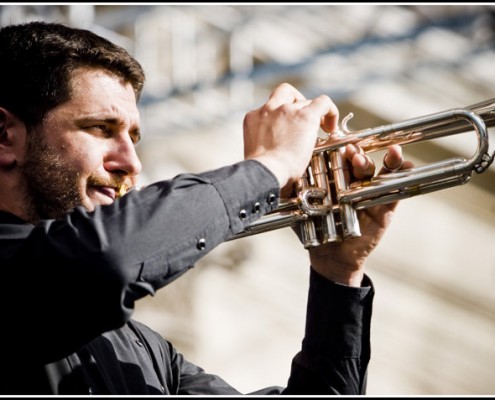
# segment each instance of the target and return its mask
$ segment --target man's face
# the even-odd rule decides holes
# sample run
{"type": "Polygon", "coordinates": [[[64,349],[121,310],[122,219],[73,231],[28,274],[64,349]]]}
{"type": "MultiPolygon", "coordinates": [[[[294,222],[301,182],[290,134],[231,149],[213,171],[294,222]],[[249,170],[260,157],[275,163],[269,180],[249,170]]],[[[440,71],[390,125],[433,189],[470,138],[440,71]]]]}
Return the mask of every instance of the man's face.
{"type": "Polygon", "coordinates": [[[50,111],[41,127],[28,133],[28,137],[24,162],[20,164],[26,183],[25,195],[29,208],[28,215],[44,218],[60,218],[71,208],[81,204],[91,212],[97,205],[112,204],[124,184],[127,189],[134,186],[142,167],[135,151],[135,145],[140,138],[139,125],[139,114],[134,93],[131,85],[122,83],[117,77],[103,71],[80,69],[73,74],[73,90],[71,100],[50,111]]]}

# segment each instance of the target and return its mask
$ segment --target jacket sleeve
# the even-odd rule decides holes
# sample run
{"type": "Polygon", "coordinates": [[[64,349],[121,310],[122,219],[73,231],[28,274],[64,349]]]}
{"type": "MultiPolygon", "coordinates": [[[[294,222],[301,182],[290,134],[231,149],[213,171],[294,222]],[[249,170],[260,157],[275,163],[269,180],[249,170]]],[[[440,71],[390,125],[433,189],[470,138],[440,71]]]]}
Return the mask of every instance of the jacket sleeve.
{"type": "MultiPolygon", "coordinates": [[[[355,288],[333,283],[318,275],[315,271],[311,270],[305,335],[300,352],[294,357],[287,387],[273,386],[262,388],[247,394],[256,395],[364,395],[366,390],[366,376],[370,353],[370,326],[372,302],[374,290],[371,282],[367,276],[361,288],[355,288]]],[[[166,383],[167,394],[180,395],[237,395],[241,393],[217,375],[208,373],[200,367],[189,362],[158,334],[146,327],[142,327],[155,353],[161,355],[159,367],[166,383]]],[[[246,367],[244,365],[232,366],[241,369],[246,367]]]]}
{"type": "Polygon", "coordinates": [[[358,395],[365,394],[368,363],[370,359],[370,329],[374,289],[371,281],[366,275],[361,288],[355,288],[330,282],[311,269],[309,294],[308,298],[306,328],[301,350],[293,359],[291,375],[283,394],[304,394],[319,395],[324,394],[347,395],[358,395]]]}
{"type": "Polygon", "coordinates": [[[4,324],[14,329],[2,331],[1,338],[11,343],[13,348],[20,347],[32,357],[44,359],[44,349],[53,357],[59,357],[74,350],[101,333],[121,326],[130,319],[136,299],[150,295],[191,268],[195,262],[216,246],[243,229],[254,220],[277,206],[279,191],[278,182],[273,174],[257,161],[249,160],[200,174],[182,174],[170,180],[155,183],[139,191],[133,191],[110,205],[97,207],[92,213],[78,206],[64,220],[46,220],[34,227],[21,221],[0,224],[0,262],[5,290],[0,291],[0,300],[4,305],[15,301],[15,307],[7,307],[3,315],[4,324]],[[34,335],[30,334],[33,326],[44,326],[34,335]]]}

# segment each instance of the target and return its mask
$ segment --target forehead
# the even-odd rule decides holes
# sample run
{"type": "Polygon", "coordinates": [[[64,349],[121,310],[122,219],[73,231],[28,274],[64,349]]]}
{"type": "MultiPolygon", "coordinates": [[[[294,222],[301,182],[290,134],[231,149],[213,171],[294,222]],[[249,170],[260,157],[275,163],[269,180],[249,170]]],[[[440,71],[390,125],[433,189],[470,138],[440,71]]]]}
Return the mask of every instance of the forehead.
{"type": "Polygon", "coordinates": [[[138,125],[139,121],[139,114],[135,94],[131,84],[125,82],[119,77],[109,71],[96,69],[81,68],[76,70],[72,73],[71,86],[71,95],[69,100],[52,110],[56,114],[68,116],[69,112],[72,116],[87,117],[96,117],[100,116],[107,119],[111,117],[129,125],[138,125]]]}
{"type": "Polygon", "coordinates": [[[126,101],[136,105],[136,97],[132,85],[126,82],[121,78],[107,70],[102,69],[80,68],[71,73],[71,101],[92,97],[93,102],[95,97],[99,97],[107,101],[115,96],[119,96],[126,101]]]}

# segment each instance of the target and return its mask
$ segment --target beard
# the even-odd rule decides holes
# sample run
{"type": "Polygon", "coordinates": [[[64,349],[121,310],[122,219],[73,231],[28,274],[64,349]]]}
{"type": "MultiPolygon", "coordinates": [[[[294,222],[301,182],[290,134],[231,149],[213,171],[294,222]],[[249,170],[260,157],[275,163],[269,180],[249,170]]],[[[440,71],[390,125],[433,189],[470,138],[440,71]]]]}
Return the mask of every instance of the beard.
{"type": "Polygon", "coordinates": [[[46,218],[62,218],[68,211],[77,206],[83,204],[83,196],[79,189],[80,173],[66,164],[53,147],[49,146],[43,138],[43,133],[33,129],[28,133],[27,140],[25,162],[19,167],[24,177],[25,187],[23,187],[25,211],[30,221],[35,221],[46,218]]]}

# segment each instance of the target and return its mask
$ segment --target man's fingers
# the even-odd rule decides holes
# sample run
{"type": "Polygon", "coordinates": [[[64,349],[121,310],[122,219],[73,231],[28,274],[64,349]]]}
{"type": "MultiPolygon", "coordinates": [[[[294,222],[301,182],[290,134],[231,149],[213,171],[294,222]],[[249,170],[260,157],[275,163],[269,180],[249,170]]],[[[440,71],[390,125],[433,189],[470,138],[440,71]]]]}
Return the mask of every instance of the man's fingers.
{"type": "Polygon", "coordinates": [[[352,160],[353,174],[356,179],[362,179],[369,178],[373,176],[375,172],[375,166],[373,162],[369,156],[357,153],[352,160]]]}
{"type": "Polygon", "coordinates": [[[345,157],[349,160],[352,167],[352,174],[354,178],[359,180],[369,178],[373,176],[375,172],[375,165],[371,158],[364,153],[362,149],[352,144],[348,144],[345,149],[345,157]]]}
{"type": "Polygon", "coordinates": [[[383,159],[382,173],[393,172],[398,170],[402,168],[404,160],[403,160],[401,147],[398,145],[393,145],[389,147],[383,159]]]}
{"type": "Polygon", "coordinates": [[[326,95],[322,95],[317,97],[313,100],[312,104],[322,116],[320,125],[323,130],[329,133],[333,132],[337,129],[339,117],[339,111],[337,107],[333,101],[326,95]]]}
{"type": "Polygon", "coordinates": [[[286,83],[282,83],[274,89],[266,103],[266,106],[275,109],[279,107],[284,104],[292,104],[297,102],[306,100],[304,96],[296,89],[291,85],[286,83]]]}
{"type": "Polygon", "coordinates": [[[296,89],[291,85],[286,83],[282,83],[272,92],[265,106],[271,109],[275,109],[283,105],[290,105],[297,109],[301,109],[308,107],[317,114],[321,116],[320,121],[321,128],[327,132],[332,132],[336,130],[338,124],[339,112],[337,107],[328,95],[321,95],[313,99],[307,99],[296,89]]]}

